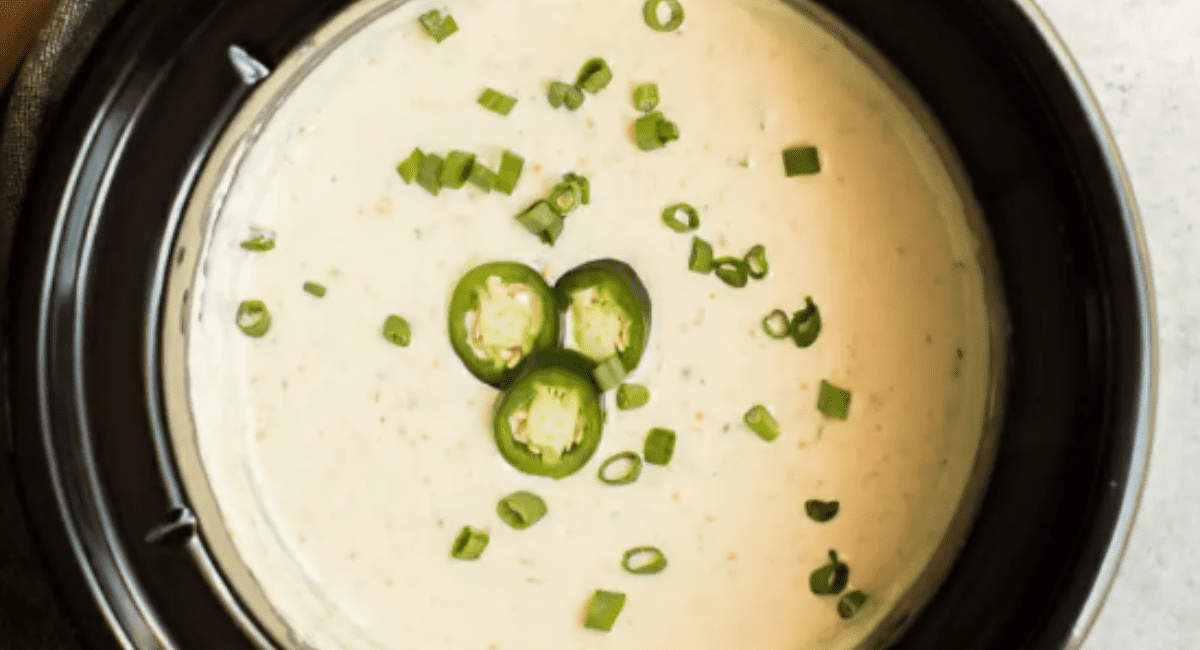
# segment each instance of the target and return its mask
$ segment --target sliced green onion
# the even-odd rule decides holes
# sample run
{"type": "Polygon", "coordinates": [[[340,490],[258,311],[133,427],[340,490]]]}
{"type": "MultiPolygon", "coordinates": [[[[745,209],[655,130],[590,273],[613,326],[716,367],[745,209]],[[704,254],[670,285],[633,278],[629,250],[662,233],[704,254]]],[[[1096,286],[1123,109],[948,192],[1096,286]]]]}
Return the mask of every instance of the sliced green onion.
{"type": "Polygon", "coordinates": [[[769,271],[769,264],[766,255],[765,247],[762,245],[754,245],[747,253],[744,258],[750,277],[757,280],[765,278],[769,271]]]}
{"type": "Polygon", "coordinates": [[[241,242],[240,247],[248,251],[261,252],[271,251],[275,248],[276,244],[274,233],[256,231],[252,231],[251,237],[241,242]]]}
{"type": "Polygon", "coordinates": [[[571,86],[567,88],[564,102],[567,108],[573,111],[581,107],[585,100],[585,95],[582,89],[577,86],[571,86]]]}
{"type": "Polygon", "coordinates": [[[421,167],[422,161],[425,155],[419,148],[414,148],[410,156],[398,165],[397,171],[406,184],[410,184],[416,179],[421,167]]]}
{"type": "Polygon", "coordinates": [[[554,186],[549,196],[548,203],[558,214],[564,217],[568,215],[583,203],[582,191],[579,184],[568,180],[564,180],[554,186]]]}
{"type": "Polygon", "coordinates": [[[495,189],[505,194],[511,195],[515,188],[521,175],[525,161],[523,157],[506,150],[503,154],[497,175],[495,185],[495,189]]]}
{"type": "Polygon", "coordinates": [[[747,264],[741,259],[733,257],[724,257],[713,260],[713,269],[717,276],[728,285],[735,288],[741,288],[747,286],[749,275],[749,269],[747,264]]]}
{"type": "Polygon", "coordinates": [[[663,145],[679,139],[680,135],[680,131],[677,124],[669,120],[663,119],[657,123],[657,133],[659,141],[663,145]]]}
{"type": "Polygon", "coordinates": [[[617,387],[628,373],[623,361],[619,355],[614,354],[600,362],[593,371],[593,375],[597,385],[601,392],[606,392],[611,389],[617,387]]]}
{"type": "Polygon", "coordinates": [[[646,386],[638,384],[622,384],[617,388],[616,399],[616,404],[619,410],[631,410],[636,409],[647,404],[650,398],[650,391],[646,386]]]}
{"type": "Polygon", "coordinates": [[[812,572],[810,576],[810,588],[815,595],[836,595],[841,593],[848,584],[850,572],[848,565],[839,561],[836,551],[829,550],[830,563],[812,572]]]}
{"type": "Polygon", "coordinates": [[[815,499],[811,499],[805,502],[805,510],[808,517],[814,521],[820,523],[824,523],[829,521],[834,518],[839,511],[840,505],[838,501],[824,501],[815,499]]]}
{"type": "Polygon", "coordinates": [[[634,124],[634,136],[636,145],[643,151],[650,151],[663,147],[666,143],[660,138],[659,125],[666,120],[661,111],[652,111],[637,119],[634,124]]]}
{"type": "Polygon", "coordinates": [[[548,88],[547,94],[550,105],[554,108],[560,108],[566,101],[569,91],[573,87],[568,84],[558,81],[552,81],[548,88]]]}
{"type": "Polygon", "coordinates": [[[633,104],[636,109],[644,113],[651,111],[657,107],[660,101],[658,87],[656,83],[647,83],[638,86],[634,89],[633,96],[633,104]]]}
{"type": "Polygon", "coordinates": [[[765,406],[761,405],[755,405],[744,414],[744,421],[747,426],[762,439],[766,441],[773,441],[777,439],[781,433],[781,429],[778,422],[765,406]]]}
{"type": "Polygon", "coordinates": [[[459,29],[454,18],[448,14],[443,17],[439,10],[432,10],[419,16],[419,21],[427,33],[439,43],[443,41],[459,29]]]}
{"type": "Polygon", "coordinates": [[[544,200],[539,200],[524,211],[516,216],[516,220],[532,233],[538,236],[546,244],[553,245],[562,231],[564,225],[563,218],[544,200]]]}
{"type": "Polygon", "coordinates": [[[482,106],[488,110],[504,116],[508,116],[517,103],[518,100],[514,97],[487,87],[481,94],[477,101],[482,106]]]}
{"type": "Polygon", "coordinates": [[[495,173],[477,160],[471,170],[469,182],[485,192],[490,192],[494,188],[497,177],[495,173]]]}
{"type": "Polygon", "coordinates": [[[817,147],[808,146],[792,147],[783,151],[783,163],[786,177],[793,177],[799,175],[809,175],[818,173],[821,168],[817,147]]]}
{"type": "Polygon", "coordinates": [[[465,560],[474,560],[479,558],[489,543],[489,535],[485,531],[468,526],[464,526],[452,545],[451,556],[456,559],[465,560]]]}
{"type": "Polygon", "coordinates": [[[304,283],[303,290],[318,298],[323,298],[326,293],[326,288],[322,285],[318,283],[309,281],[304,283]]]}
{"type": "Polygon", "coordinates": [[[610,485],[626,485],[634,482],[640,475],[643,465],[642,457],[631,451],[626,451],[614,455],[605,460],[600,466],[598,472],[598,477],[601,482],[610,485]],[[610,475],[608,470],[614,465],[619,465],[627,462],[627,467],[624,472],[615,476],[610,475]]]}
{"type": "Polygon", "coordinates": [[[600,590],[595,590],[587,607],[584,626],[587,628],[606,632],[611,630],[625,603],[626,597],[625,593],[600,590]]]}
{"type": "Polygon", "coordinates": [[[563,183],[570,183],[576,186],[580,197],[580,204],[585,205],[590,204],[590,181],[584,176],[573,173],[566,173],[563,178],[563,183]]]}
{"type": "Polygon", "coordinates": [[[643,455],[647,463],[663,466],[667,465],[673,456],[676,442],[676,433],[672,430],[660,428],[653,428],[648,433],[644,442],[643,455]]]}
{"type": "Polygon", "coordinates": [[[763,319],[762,326],[765,333],[770,337],[774,339],[780,340],[788,338],[791,334],[791,323],[789,317],[786,312],[780,309],[776,309],[769,314],[763,319]]]}
{"type": "Polygon", "coordinates": [[[596,95],[612,81],[613,75],[612,71],[604,59],[600,58],[593,58],[584,63],[578,75],[576,85],[583,90],[596,95]]]}
{"type": "Polygon", "coordinates": [[[851,392],[836,386],[823,379],[820,387],[817,407],[819,411],[829,417],[843,420],[847,418],[851,397],[851,392]]]}
{"type": "Polygon", "coordinates": [[[666,32],[674,31],[680,27],[684,19],[684,9],[679,0],[647,0],[643,8],[644,20],[648,26],[656,31],[666,32]],[[659,15],[659,6],[665,3],[670,11],[670,18],[665,22],[661,21],[659,15]]]}
{"type": "Polygon", "coordinates": [[[850,619],[857,613],[866,602],[868,598],[866,594],[858,589],[847,593],[840,598],[837,607],[838,614],[843,619],[850,619]]]}
{"type": "Polygon", "coordinates": [[[547,512],[547,505],[541,497],[528,491],[518,491],[501,498],[497,505],[497,513],[500,519],[516,530],[525,530],[541,520],[547,512]]]}
{"type": "Polygon", "coordinates": [[[700,224],[700,220],[698,212],[695,208],[686,203],[677,203],[665,208],[662,214],[662,220],[665,225],[672,230],[678,233],[683,233],[696,230],[700,224]],[[680,219],[680,212],[686,217],[686,221],[680,219]]]}
{"type": "Polygon", "coordinates": [[[713,248],[708,242],[698,237],[694,237],[688,265],[689,270],[698,273],[706,274],[712,272],[713,268],[714,253],[713,248]]]}
{"type": "Polygon", "coordinates": [[[436,154],[425,154],[422,159],[416,180],[418,184],[424,188],[433,195],[437,196],[441,188],[440,180],[445,162],[443,158],[436,154]]]}
{"type": "Polygon", "coordinates": [[[805,308],[794,313],[790,323],[790,333],[797,346],[803,348],[810,347],[817,339],[823,326],[819,310],[810,296],[805,298],[806,304],[805,308]]]}
{"type": "Polygon", "coordinates": [[[624,570],[635,575],[650,575],[659,573],[667,567],[667,561],[665,555],[659,548],[651,546],[644,546],[630,549],[623,554],[621,565],[624,570]]]}
{"type": "Polygon", "coordinates": [[[457,150],[448,153],[439,176],[439,185],[453,189],[461,189],[469,178],[476,159],[475,154],[457,150]]]}
{"type": "Polygon", "coordinates": [[[268,309],[263,301],[255,299],[240,302],[237,312],[235,321],[240,330],[245,334],[254,338],[260,338],[268,332],[271,324],[271,317],[268,309]]]}
{"type": "Polygon", "coordinates": [[[382,334],[385,339],[395,345],[402,347],[407,347],[411,342],[411,328],[407,320],[397,315],[393,314],[387,317],[382,328],[382,334]]]}

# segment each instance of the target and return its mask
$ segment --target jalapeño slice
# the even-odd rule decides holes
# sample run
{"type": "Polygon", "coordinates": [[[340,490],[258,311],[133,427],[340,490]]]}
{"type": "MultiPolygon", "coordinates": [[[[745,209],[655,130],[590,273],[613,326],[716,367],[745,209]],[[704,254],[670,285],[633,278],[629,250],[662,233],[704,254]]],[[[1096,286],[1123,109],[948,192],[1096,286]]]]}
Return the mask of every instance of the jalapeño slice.
{"type": "Polygon", "coordinates": [[[557,478],[569,476],[583,467],[595,453],[601,439],[603,415],[598,389],[591,376],[595,363],[580,353],[570,350],[550,349],[532,353],[521,365],[519,374],[497,400],[493,421],[494,437],[500,453],[508,463],[518,470],[527,474],[557,478]]]}
{"type": "Polygon", "coordinates": [[[559,339],[559,316],[553,292],[538,272],[523,264],[515,262],[492,262],[476,267],[464,275],[454,290],[449,307],[448,328],[451,344],[468,370],[483,382],[498,388],[504,388],[514,375],[518,364],[533,352],[556,346],[559,339]]]}
{"type": "Polygon", "coordinates": [[[648,342],[651,319],[651,304],[647,290],[635,271],[626,263],[612,259],[602,259],[586,263],[566,273],[555,285],[555,292],[560,309],[564,312],[565,347],[578,350],[598,364],[614,355],[619,357],[627,373],[632,372],[640,361],[648,342]]]}

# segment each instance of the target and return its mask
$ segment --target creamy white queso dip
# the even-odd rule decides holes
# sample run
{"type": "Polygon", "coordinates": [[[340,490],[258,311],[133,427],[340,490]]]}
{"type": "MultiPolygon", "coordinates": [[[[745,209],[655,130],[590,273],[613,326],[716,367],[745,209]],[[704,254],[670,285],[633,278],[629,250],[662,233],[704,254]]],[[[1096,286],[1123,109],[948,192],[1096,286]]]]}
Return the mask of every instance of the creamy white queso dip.
{"type": "Polygon", "coordinates": [[[201,470],[190,478],[206,537],[260,619],[289,645],[324,650],[379,648],[448,650],[850,648],[862,642],[910,591],[948,538],[980,455],[994,385],[987,291],[968,201],[923,125],[876,73],[816,23],[775,1],[685,0],[686,20],[678,33],[653,32],[642,20],[642,0],[426,0],[364,4],[320,33],[259,91],[286,98],[274,113],[253,102],[227,136],[192,211],[204,214],[204,247],[178,253],[197,269],[185,308],[188,413],[171,415],[201,470]],[[524,261],[552,281],[573,266],[602,256],[625,260],[639,272],[653,300],[653,325],[646,355],[633,378],[653,391],[648,406],[624,413],[610,406],[600,450],[583,471],[558,481],[521,474],[498,455],[489,418],[498,392],[467,373],[447,341],[446,308],[455,283],[469,268],[495,259],[524,261]],[[427,152],[472,151],[494,170],[505,148],[526,157],[525,171],[513,196],[468,188],[432,196],[394,171],[414,146],[427,152]],[[694,204],[717,255],[743,255],[753,244],[765,244],[771,273],[741,290],[687,270],[692,238],[662,226],[661,210],[676,201],[694,204]],[[545,246],[512,218],[569,171],[591,179],[592,202],[571,215],[556,246],[545,246]],[[677,430],[678,449],[667,467],[648,466],[633,485],[612,488],[595,479],[598,463],[616,452],[638,449],[651,426],[677,430]],[[681,127],[682,139],[650,153],[633,146],[631,90],[644,81],[658,83],[664,113],[681,127]],[[811,294],[821,309],[824,331],[808,350],[764,336],[760,319],[774,309],[797,310],[811,294]],[[548,82],[574,79],[584,60],[603,56],[614,72],[613,83],[573,112],[547,105],[548,82]],[[851,569],[850,585],[870,598],[849,622],[838,617],[835,597],[813,595],[807,581],[834,548],[851,569]],[[516,532],[496,518],[496,500],[522,488],[544,497],[550,513],[531,529],[516,532]],[[629,597],[611,633],[583,629],[582,612],[595,588],[624,592],[629,597]],[[619,566],[624,550],[645,544],[662,548],[670,566],[657,576],[631,576],[619,566]],[[816,176],[784,177],[780,151],[802,143],[818,146],[824,169],[816,176]],[[238,303],[261,298],[273,316],[269,334],[252,340],[233,325],[238,303]],[[853,391],[847,420],[826,419],[815,407],[822,378],[853,391]],[[464,524],[490,531],[491,543],[478,561],[453,560],[449,548],[464,524]],[[768,405],[783,427],[778,441],[764,442],[741,423],[747,408],[768,405]],[[461,29],[439,45],[422,30],[416,17],[431,8],[449,10],[461,29]],[[412,344],[397,348],[379,334],[384,318],[393,312],[411,322],[412,344]],[[485,111],[475,100],[489,86],[520,100],[507,118],[485,111]],[[276,232],[276,250],[255,254],[238,247],[254,227],[276,232]],[[804,516],[805,500],[839,500],[839,515],[822,525],[804,516]],[[322,300],[301,290],[306,280],[328,287],[322,300]]]}

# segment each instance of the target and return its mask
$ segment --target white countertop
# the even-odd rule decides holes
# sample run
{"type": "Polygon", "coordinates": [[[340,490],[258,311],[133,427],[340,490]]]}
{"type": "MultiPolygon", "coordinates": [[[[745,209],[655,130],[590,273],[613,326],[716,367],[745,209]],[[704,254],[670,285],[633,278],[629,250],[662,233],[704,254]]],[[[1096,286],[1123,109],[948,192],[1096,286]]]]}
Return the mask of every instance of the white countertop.
{"type": "Polygon", "coordinates": [[[1134,185],[1149,249],[1156,295],[1160,362],[1158,380],[1159,398],[1150,472],[1130,545],[1107,602],[1083,649],[1088,650],[1152,650],[1200,647],[1200,453],[1200,271],[1200,131],[1200,0],[1038,0],[1079,62],[1112,127],[1134,185]]]}

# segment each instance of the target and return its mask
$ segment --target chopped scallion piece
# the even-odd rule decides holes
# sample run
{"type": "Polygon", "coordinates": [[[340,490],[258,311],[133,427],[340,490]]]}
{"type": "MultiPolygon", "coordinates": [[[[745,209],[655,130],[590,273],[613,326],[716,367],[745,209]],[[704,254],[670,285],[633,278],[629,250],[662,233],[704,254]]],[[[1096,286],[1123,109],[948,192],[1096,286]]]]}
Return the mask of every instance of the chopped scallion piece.
{"type": "Polygon", "coordinates": [[[260,338],[268,332],[271,324],[271,317],[268,309],[263,301],[255,299],[240,302],[237,312],[235,321],[240,330],[249,337],[260,338]]]}
{"type": "Polygon", "coordinates": [[[645,113],[654,110],[658,105],[660,101],[658,87],[656,83],[647,83],[638,86],[634,89],[633,96],[633,104],[636,109],[645,113]]]}
{"type": "Polygon", "coordinates": [[[835,551],[829,550],[830,563],[812,572],[810,576],[810,588],[815,595],[836,595],[841,593],[848,584],[850,572],[849,566],[840,561],[835,551]]]}
{"type": "Polygon", "coordinates": [[[640,475],[643,464],[642,458],[636,452],[626,451],[614,455],[605,460],[600,466],[598,472],[598,477],[601,482],[610,485],[626,485],[634,482],[640,475]],[[615,465],[619,468],[624,465],[625,471],[614,476],[608,470],[615,465]]]}
{"type": "Polygon", "coordinates": [[[547,505],[541,497],[528,491],[517,491],[501,499],[497,505],[497,513],[500,519],[516,530],[525,530],[541,520],[547,512],[547,505]]]}
{"type": "Polygon", "coordinates": [[[820,412],[829,417],[843,420],[847,418],[851,397],[851,392],[836,386],[823,379],[820,386],[817,408],[820,412]]]}
{"type": "Polygon", "coordinates": [[[433,195],[437,196],[441,188],[440,180],[445,162],[443,158],[436,154],[427,154],[422,157],[416,181],[420,185],[433,195]]]}
{"type": "Polygon", "coordinates": [[[837,606],[838,615],[843,619],[850,619],[857,613],[866,602],[868,598],[866,594],[858,589],[845,594],[841,597],[837,606]]]}
{"type": "Polygon", "coordinates": [[[625,593],[600,590],[596,590],[593,594],[586,611],[584,624],[586,628],[606,632],[611,630],[625,603],[626,597],[625,593]]]}
{"type": "Polygon", "coordinates": [[[414,148],[410,156],[398,165],[397,171],[406,184],[410,184],[416,179],[421,167],[422,161],[425,155],[419,148],[414,148]]]}
{"type": "Polygon", "coordinates": [[[582,89],[577,86],[571,86],[567,88],[564,103],[568,109],[573,111],[581,107],[585,100],[585,95],[582,89]]]}
{"type": "Polygon", "coordinates": [[[793,177],[799,175],[809,175],[818,173],[821,168],[817,147],[809,146],[792,147],[783,151],[783,161],[786,177],[793,177]]]}
{"type": "Polygon", "coordinates": [[[617,388],[616,399],[616,404],[619,410],[631,410],[636,409],[648,403],[650,398],[650,391],[646,386],[638,384],[623,384],[617,388]]]}
{"type": "Polygon", "coordinates": [[[597,385],[602,393],[618,386],[628,373],[623,361],[619,355],[614,354],[600,362],[593,371],[593,375],[597,385]]]}
{"type": "Polygon", "coordinates": [[[684,203],[678,203],[665,208],[662,214],[662,220],[665,225],[672,230],[678,233],[683,233],[696,230],[700,224],[700,220],[698,212],[695,208],[688,204],[684,203]],[[686,217],[686,222],[680,218],[681,214],[686,217]]]}
{"type": "Polygon", "coordinates": [[[728,285],[735,288],[741,288],[747,286],[749,275],[749,269],[746,263],[741,259],[733,257],[724,257],[713,260],[713,269],[717,276],[728,285]]]}
{"type": "Polygon", "coordinates": [[[393,314],[387,317],[382,328],[382,335],[386,340],[395,345],[402,347],[407,347],[411,342],[411,328],[407,320],[397,315],[393,314]]]}
{"type": "Polygon", "coordinates": [[[506,150],[503,154],[497,175],[495,185],[495,189],[505,194],[511,195],[514,190],[521,175],[525,161],[523,157],[506,150]]]}
{"type": "Polygon", "coordinates": [[[323,285],[310,281],[303,284],[303,290],[318,298],[323,298],[326,293],[326,289],[323,285]]]}
{"type": "Polygon", "coordinates": [[[594,95],[604,88],[612,81],[613,75],[612,71],[604,59],[600,58],[594,58],[589,60],[583,65],[577,78],[576,86],[594,95]]]}
{"type": "Polygon", "coordinates": [[[781,433],[781,429],[778,422],[765,406],[761,405],[755,405],[744,414],[744,421],[748,427],[762,439],[768,441],[773,441],[777,439],[781,433]]]}
{"type": "Polygon", "coordinates": [[[624,570],[635,575],[650,575],[659,573],[667,567],[667,561],[665,555],[659,548],[651,546],[644,546],[630,549],[623,554],[621,565],[624,570]]]}
{"type": "Polygon", "coordinates": [[[747,253],[744,258],[750,277],[757,280],[765,278],[769,271],[769,264],[766,256],[765,247],[762,245],[754,245],[747,253]]]}
{"type": "Polygon", "coordinates": [[[788,338],[791,334],[790,320],[786,312],[780,309],[776,309],[766,316],[762,322],[762,326],[765,333],[769,336],[774,339],[780,340],[788,338]]]}
{"type": "Polygon", "coordinates": [[[276,247],[275,235],[273,232],[253,231],[251,237],[241,242],[240,247],[248,251],[261,252],[272,251],[276,247]]]}
{"type": "Polygon", "coordinates": [[[469,178],[475,163],[476,154],[455,150],[448,154],[443,165],[439,180],[440,186],[460,190],[469,178]]]}
{"type": "Polygon", "coordinates": [[[672,458],[676,442],[676,433],[672,430],[660,428],[654,428],[649,431],[644,442],[643,455],[647,463],[663,466],[667,465],[672,458]]]}
{"type": "Polygon", "coordinates": [[[665,32],[674,31],[680,27],[684,19],[684,10],[679,0],[647,0],[643,8],[644,20],[648,26],[656,31],[665,32]],[[661,4],[666,4],[670,12],[668,19],[664,22],[660,17],[659,13],[661,4]]]}
{"type": "Polygon", "coordinates": [[[652,111],[637,119],[634,124],[634,136],[636,145],[643,151],[650,151],[663,147],[666,143],[660,138],[659,125],[666,120],[661,111],[652,111]]]}
{"type": "Polygon", "coordinates": [[[465,560],[474,560],[479,558],[489,543],[489,536],[487,532],[468,526],[464,526],[452,545],[451,556],[456,559],[465,560]]]}
{"type": "Polygon", "coordinates": [[[677,124],[669,120],[663,119],[657,123],[657,132],[660,143],[664,145],[668,143],[679,139],[680,135],[680,131],[677,124]]]}
{"type": "Polygon", "coordinates": [[[504,116],[507,116],[513,109],[518,101],[516,98],[490,88],[485,89],[477,100],[479,104],[488,110],[504,116]]]}
{"type": "Polygon", "coordinates": [[[586,205],[590,204],[590,181],[584,176],[573,173],[568,173],[564,175],[563,182],[573,184],[577,187],[582,205],[586,205]]]}
{"type": "Polygon", "coordinates": [[[583,203],[582,189],[579,183],[569,180],[564,180],[553,187],[548,200],[549,205],[564,218],[583,203]]]}
{"type": "Polygon", "coordinates": [[[497,177],[495,173],[477,160],[471,170],[469,182],[485,192],[490,192],[494,188],[497,177]]]}
{"type": "Polygon", "coordinates": [[[559,108],[566,102],[569,92],[572,87],[568,84],[558,81],[552,81],[548,88],[548,101],[553,108],[559,108]]]}
{"type": "Polygon", "coordinates": [[[810,347],[817,339],[823,326],[819,310],[810,297],[806,297],[806,304],[805,308],[794,313],[790,323],[790,333],[797,346],[803,348],[810,347]]]}
{"type": "Polygon", "coordinates": [[[419,16],[419,21],[427,33],[439,43],[443,41],[459,29],[454,18],[448,14],[443,17],[439,10],[432,10],[419,16]]]}
{"type": "Polygon", "coordinates": [[[706,241],[698,237],[694,237],[688,265],[689,270],[698,273],[706,274],[712,272],[714,255],[713,247],[706,241]]]}
{"type": "Polygon", "coordinates": [[[808,517],[814,521],[820,523],[824,523],[829,521],[834,518],[839,511],[840,505],[838,501],[824,501],[815,499],[811,499],[805,502],[805,510],[808,517]]]}
{"type": "Polygon", "coordinates": [[[562,217],[544,200],[540,200],[516,216],[516,220],[532,233],[539,236],[544,243],[553,245],[563,230],[564,222],[562,217]]]}

